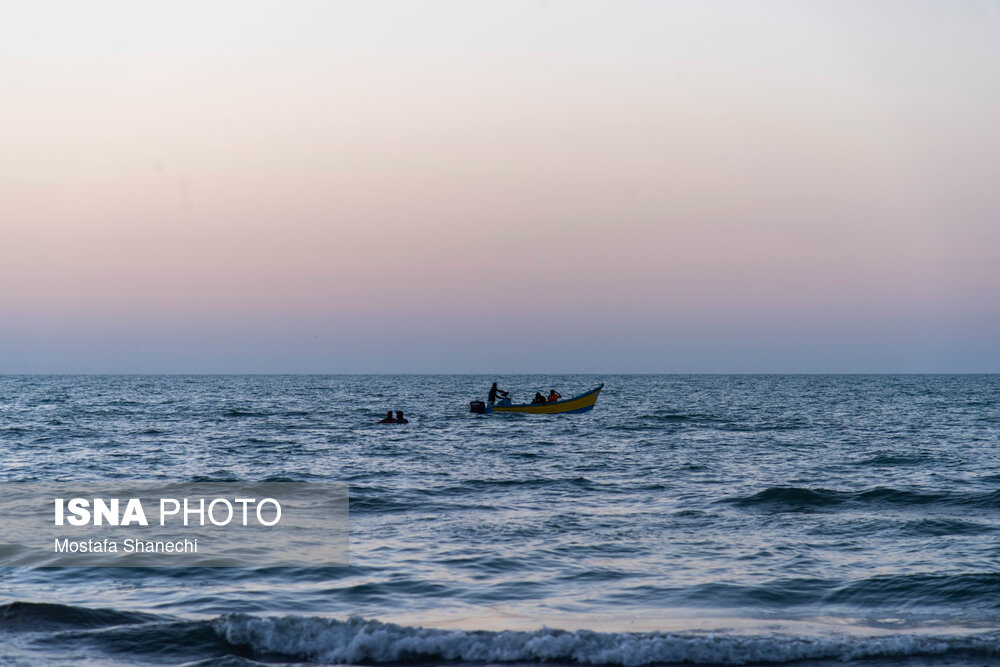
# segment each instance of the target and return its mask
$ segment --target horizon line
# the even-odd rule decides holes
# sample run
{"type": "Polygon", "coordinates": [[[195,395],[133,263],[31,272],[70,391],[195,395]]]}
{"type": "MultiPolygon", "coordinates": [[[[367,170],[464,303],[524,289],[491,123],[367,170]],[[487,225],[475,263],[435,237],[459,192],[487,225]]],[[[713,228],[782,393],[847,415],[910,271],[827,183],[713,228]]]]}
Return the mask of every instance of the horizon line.
{"type": "Polygon", "coordinates": [[[1000,375],[1000,371],[797,371],[700,371],[634,372],[508,372],[504,371],[484,372],[474,371],[452,372],[211,372],[140,372],[136,371],[116,372],[10,372],[0,371],[0,377],[87,376],[120,377],[169,377],[212,376],[217,377],[240,376],[398,376],[542,376],[559,375],[582,376],[798,376],[925,376],[930,375],[945,376],[966,375],[970,376],[989,375],[1000,375]]]}

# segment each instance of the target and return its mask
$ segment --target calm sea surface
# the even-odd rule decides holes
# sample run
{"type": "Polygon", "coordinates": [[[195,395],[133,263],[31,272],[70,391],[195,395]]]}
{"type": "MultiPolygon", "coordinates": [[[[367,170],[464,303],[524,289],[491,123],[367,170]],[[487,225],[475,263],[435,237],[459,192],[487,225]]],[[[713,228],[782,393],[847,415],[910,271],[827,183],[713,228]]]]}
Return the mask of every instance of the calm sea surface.
{"type": "Polygon", "coordinates": [[[530,663],[636,665],[675,663],[747,663],[1000,664],[1000,376],[461,376],[0,376],[0,481],[337,481],[350,483],[350,566],[341,568],[0,569],[0,664],[469,663],[530,663]],[[520,402],[554,387],[568,397],[607,383],[594,411],[582,415],[469,415],[467,401],[483,397],[494,378],[520,402]],[[405,410],[410,425],[374,424],[389,408],[405,410]]]}

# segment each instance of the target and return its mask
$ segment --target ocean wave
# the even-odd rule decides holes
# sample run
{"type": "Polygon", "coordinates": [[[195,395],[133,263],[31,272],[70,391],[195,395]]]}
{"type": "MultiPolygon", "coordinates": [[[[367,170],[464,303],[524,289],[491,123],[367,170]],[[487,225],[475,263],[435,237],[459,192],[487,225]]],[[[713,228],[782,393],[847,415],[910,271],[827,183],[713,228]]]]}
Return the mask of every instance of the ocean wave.
{"type": "Polygon", "coordinates": [[[577,489],[591,491],[599,489],[604,486],[582,476],[572,477],[540,477],[501,479],[464,479],[457,485],[425,489],[420,491],[429,496],[452,495],[463,495],[471,493],[509,493],[511,489],[525,490],[555,488],[577,489]]]}
{"type": "Polygon", "coordinates": [[[917,465],[936,460],[935,456],[929,453],[921,452],[912,452],[908,453],[882,453],[871,455],[856,462],[859,466],[879,465],[894,466],[917,465]]]}
{"type": "Polygon", "coordinates": [[[917,520],[906,522],[899,525],[899,529],[902,534],[919,536],[984,535],[997,532],[1000,528],[990,523],[976,522],[958,519],[940,518],[925,518],[917,520]]]}
{"type": "Polygon", "coordinates": [[[611,633],[582,630],[571,632],[544,628],[536,631],[471,631],[418,628],[356,618],[344,621],[302,617],[264,618],[233,614],[211,621],[217,632],[230,644],[251,649],[254,654],[333,664],[406,664],[442,661],[454,663],[544,663],[633,667],[684,663],[742,665],[757,663],[785,663],[806,660],[850,660],[953,656],[995,657],[1000,655],[1000,633],[990,632],[973,635],[894,635],[867,637],[844,635],[729,634],[723,631],[707,633],[611,633]]]}
{"type": "Polygon", "coordinates": [[[17,601],[0,605],[0,631],[9,632],[28,632],[49,631],[65,629],[84,629],[144,623],[156,620],[158,616],[136,612],[123,612],[110,609],[95,609],[48,603],[36,603],[21,601],[17,601]]]}
{"type": "Polygon", "coordinates": [[[856,579],[818,578],[814,577],[778,578],[756,585],[715,582],[683,587],[644,585],[622,587],[607,594],[603,599],[613,605],[641,606],[662,605],[675,608],[692,608],[705,607],[717,609],[771,610],[777,611],[814,605],[849,613],[865,615],[883,613],[888,609],[940,609],[960,605],[963,611],[982,610],[992,617],[1000,606],[1000,573],[974,572],[959,574],[927,573],[880,575],[856,579]]]}
{"type": "Polygon", "coordinates": [[[859,492],[841,491],[822,488],[782,487],[770,487],[752,495],[724,499],[720,501],[743,507],[755,507],[788,511],[829,508],[848,504],[910,506],[944,505],[967,508],[994,509],[1000,507],[1000,491],[955,493],[943,492],[923,492],[882,487],[877,487],[859,492]]]}
{"type": "Polygon", "coordinates": [[[919,574],[879,575],[844,585],[827,596],[823,602],[831,604],[842,604],[854,607],[874,607],[894,601],[899,608],[905,607],[943,605],[993,609],[1000,607],[1000,573],[986,572],[976,572],[953,575],[939,574],[919,574]]]}
{"type": "Polygon", "coordinates": [[[477,631],[436,629],[401,625],[356,617],[345,620],[300,616],[270,617],[229,614],[210,620],[182,620],[150,614],[81,608],[64,605],[17,602],[0,607],[0,618],[8,631],[32,632],[34,649],[49,649],[52,656],[72,645],[121,659],[138,659],[155,655],[158,660],[182,658],[197,664],[243,665],[281,661],[304,661],[323,664],[475,664],[550,663],[560,665],[602,665],[628,667],[680,664],[709,664],[732,665],[792,663],[809,660],[861,661],[907,660],[917,658],[964,658],[995,662],[1000,656],[1000,631],[971,634],[891,634],[864,636],[838,633],[830,634],[738,633],[722,629],[709,632],[625,632],[567,631],[545,628],[533,631],[477,631]],[[7,624],[9,618],[33,620],[28,624],[7,624]]]}
{"type": "Polygon", "coordinates": [[[234,408],[230,408],[223,411],[221,415],[224,418],[260,417],[268,417],[273,415],[267,412],[234,408]]]}

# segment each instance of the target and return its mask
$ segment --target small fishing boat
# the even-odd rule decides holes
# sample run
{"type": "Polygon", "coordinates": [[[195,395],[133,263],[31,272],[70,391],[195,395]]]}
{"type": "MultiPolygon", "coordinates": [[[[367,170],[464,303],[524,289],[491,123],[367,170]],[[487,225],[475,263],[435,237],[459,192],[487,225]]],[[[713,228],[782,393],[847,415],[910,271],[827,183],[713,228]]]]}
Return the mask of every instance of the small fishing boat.
{"type": "Polygon", "coordinates": [[[504,399],[491,406],[485,404],[481,401],[470,402],[470,411],[483,414],[496,413],[556,414],[563,413],[576,413],[589,411],[593,408],[600,393],[604,386],[603,382],[597,387],[575,397],[544,404],[512,404],[509,399],[504,399]]]}

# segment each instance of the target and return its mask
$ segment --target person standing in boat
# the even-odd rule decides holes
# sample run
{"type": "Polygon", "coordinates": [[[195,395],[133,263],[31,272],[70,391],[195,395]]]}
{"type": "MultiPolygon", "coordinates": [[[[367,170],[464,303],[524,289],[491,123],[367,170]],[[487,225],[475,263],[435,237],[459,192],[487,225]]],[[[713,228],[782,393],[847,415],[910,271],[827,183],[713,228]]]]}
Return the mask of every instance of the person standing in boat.
{"type": "Polygon", "coordinates": [[[488,397],[488,404],[493,405],[497,399],[498,393],[504,397],[509,396],[509,392],[502,390],[498,388],[497,382],[493,382],[488,397]]]}
{"type": "Polygon", "coordinates": [[[552,388],[546,402],[550,403],[555,402],[561,399],[562,395],[557,392],[552,388]]]}

